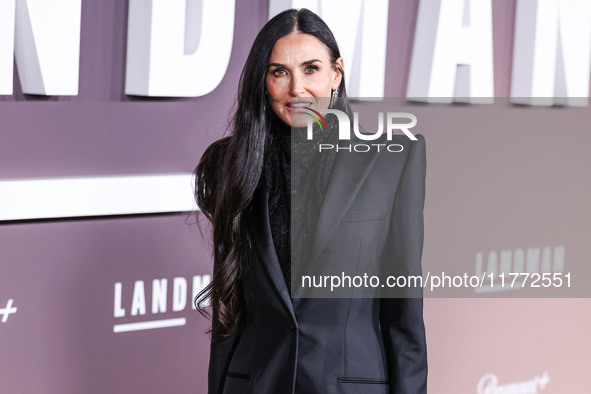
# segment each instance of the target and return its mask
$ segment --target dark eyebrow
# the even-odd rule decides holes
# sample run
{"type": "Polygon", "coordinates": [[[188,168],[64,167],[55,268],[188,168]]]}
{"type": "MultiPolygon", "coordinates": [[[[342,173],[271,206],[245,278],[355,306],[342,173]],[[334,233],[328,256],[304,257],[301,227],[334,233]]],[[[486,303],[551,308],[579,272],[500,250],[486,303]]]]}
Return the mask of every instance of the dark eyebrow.
{"type": "MultiPolygon", "coordinates": [[[[316,62],[318,62],[322,63],[322,61],[318,59],[311,59],[313,60],[308,60],[302,63],[302,65],[307,66],[312,64],[316,62]]],[[[268,69],[270,67],[285,68],[285,65],[278,63],[271,63],[267,65],[268,69]]]]}
{"type": "Polygon", "coordinates": [[[302,65],[310,65],[316,62],[318,62],[322,63],[322,61],[318,59],[311,59],[313,60],[309,60],[302,63],[302,65]]]}

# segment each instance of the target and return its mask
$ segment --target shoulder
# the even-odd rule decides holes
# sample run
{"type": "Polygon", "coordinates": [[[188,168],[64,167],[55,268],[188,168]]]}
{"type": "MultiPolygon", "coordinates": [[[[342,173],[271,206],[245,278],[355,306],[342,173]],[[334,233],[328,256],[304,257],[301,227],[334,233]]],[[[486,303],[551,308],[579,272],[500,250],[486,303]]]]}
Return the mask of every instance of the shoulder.
{"type": "Polygon", "coordinates": [[[386,182],[392,182],[397,185],[403,185],[405,188],[410,187],[419,190],[424,189],[424,184],[426,177],[426,147],[424,135],[419,134],[415,134],[416,140],[412,140],[405,135],[393,135],[391,140],[384,139],[383,143],[390,146],[390,150],[383,148],[372,169],[374,171],[379,174],[378,176],[386,182]]]}
{"type": "Polygon", "coordinates": [[[208,147],[203,154],[196,169],[198,176],[204,176],[206,181],[217,177],[219,170],[223,168],[224,157],[228,148],[230,137],[226,137],[216,141],[210,145],[208,147]]]}
{"type": "MultiPolygon", "coordinates": [[[[392,140],[386,143],[398,144],[402,146],[409,154],[414,151],[414,152],[421,151],[425,152],[425,137],[421,134],[413,134],[416,139],[412,139],[408,136],[403,134],[396,134],[392,136],[392,140]]],[[[383,136],[384,140],[387,137],[383,136]]]]}
{"type": "Polygon", "coordinates": [[[230,138],[229,136],[220,139],[214,142],[210,145],[206,149],[200,161],[200,164],[217,164],[223,161],[224,156],[228,148],[230,138]]]}
{"type": "Polygon", "coordinates": [[[382,135],[375,143],[380,145],[380,160],[384,160],[390,163],[390,165],[403,165],[406,163],[414,161],[425,161],[426,153],[426,145],[424,136],[421,134],[414,134],[415,139],[414,140],[403,134],[394,134],[391,139],[387,139],[386,135],[382,135]]]}
{"type": "Polygon", "coordinates": [[[406,143],[404,150],[406,151],[404,169],[405,173],[410,173],[423,178],[425,177],[426,163],[426,145],[424,136],[420,133],[415,135],[416,140],[412,140],[406,136],[401,136],[406,143]]]}
{"type": "Polygon", "coordinates": [[[408,153],[408,157],[407,161],[412,160],[425,161],[426,153],[426,144],[424,136],[421,134],[416,134],[415,136],[416,140],[412,140],[408,139],[409,143],[408,153]]]}
{"type": "Polygon", "coordinates": [[[218,180],[224,178],[224,159],[228,148],[229,136],[213,142],[204,152],[194,172],[195,176],[195,190],[198,206],[204,211],[210,211],[212,203],[216,196],[216,192],[219,184],[218,180]]]}

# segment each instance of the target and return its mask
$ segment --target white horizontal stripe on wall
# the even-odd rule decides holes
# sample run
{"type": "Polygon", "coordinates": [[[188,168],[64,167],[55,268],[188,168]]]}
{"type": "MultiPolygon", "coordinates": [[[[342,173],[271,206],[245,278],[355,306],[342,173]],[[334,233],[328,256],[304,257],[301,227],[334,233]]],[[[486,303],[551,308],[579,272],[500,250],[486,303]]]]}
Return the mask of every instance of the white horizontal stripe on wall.
{"type": "Polygon", "coordinates": [[[197,207],[194,198],[194,176],[190,174],[167,174],[163,175],[145,175],[56,178],[0,180],[0,221],[75,217],[155,213],[194,211],[197,207]]]}
{"type": "Polygon", "coordinates": [[[164,328],[182,326],[186,325],[186,318],[177,318],[175,319],[169,319],[152,321],[132,323],[113,325],[113,332],[115,333],[126,332],[143,330],[164,328]]]}

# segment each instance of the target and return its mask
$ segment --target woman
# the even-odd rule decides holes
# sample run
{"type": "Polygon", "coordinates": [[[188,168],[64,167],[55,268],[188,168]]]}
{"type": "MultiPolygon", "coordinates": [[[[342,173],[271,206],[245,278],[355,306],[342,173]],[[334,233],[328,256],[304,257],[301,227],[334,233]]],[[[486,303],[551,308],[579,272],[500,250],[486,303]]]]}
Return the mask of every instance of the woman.
{"type": "MultiPolygon", "coordinates": [[[[336,42],[327,25],[314,13],[303,9],[285,11],[268,22],[256,37],[241,76],[231,134],[211,145],[204,154],[196,170],[196,197],[201,210],[213,225],[214,280],[198,295],[200,310],[208,299],[212,307],[212,337],[208,381],[210,394],[216,393],[426,393],[427,368],[421,298],[291,298],[292,258],[312,271],[339,261],[352,261],[351,256],[363,256],[369,260],[382,256],[389,265],[388,273],[420,274],[423,229],[422,214],[424,194],[424,140],[398,139],[405,151],[394,154],[380,153],[349,156],[342,159],[334,154],[312,155],[304,143],[291,158],[291,138],[302,140],[299,128],[308,123],[302,107],[327,108],[340,99],[344,104],[341,110],[348,112],[342,59],[336,42]],[[307,192],[305,198],[290,199],[291,185],[307,192]],[[353,230],[360,228],[377,235],[368,241],[353,230]],[[391,183],[380,181],[386,175],[391,183]]],[[[331,139],[335,136],[333,124],[323,138],[331,139]]]]}

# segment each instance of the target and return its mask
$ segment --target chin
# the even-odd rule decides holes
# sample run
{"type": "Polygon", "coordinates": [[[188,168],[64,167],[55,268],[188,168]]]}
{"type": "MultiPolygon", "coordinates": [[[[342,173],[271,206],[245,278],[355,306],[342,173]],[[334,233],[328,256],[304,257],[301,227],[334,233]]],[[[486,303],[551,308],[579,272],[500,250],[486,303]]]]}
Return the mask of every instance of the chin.
{"type": "Polygon", "coordinates": [[[292,114],[291,118],[288,123],[291,127],[296,128],[307,127],[310,117],[304,113],[298,113],[296,114],[292,114]]]}

